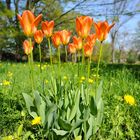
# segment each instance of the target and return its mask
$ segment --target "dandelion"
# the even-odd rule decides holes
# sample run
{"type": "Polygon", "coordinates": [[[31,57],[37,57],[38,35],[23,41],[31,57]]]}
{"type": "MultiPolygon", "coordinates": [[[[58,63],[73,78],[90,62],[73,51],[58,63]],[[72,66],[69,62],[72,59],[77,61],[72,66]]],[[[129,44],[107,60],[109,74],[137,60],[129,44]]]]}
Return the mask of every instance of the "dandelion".
{"type": "Polygon", "coordinates": [[[129,95],[125,95],[124,98],[124,99],[127,103],[131,105],[135,105],[136,103],[135,102],[135,98],[133,96],[129,95]]]}
{"type": "Polygon", "coordinates": [[[45,80],[45,82],[47,85],[49,81],[47,80],[45,80]]]}
{"type": "Polygon", "coordinates": [[[39,117],[37,117],[32,120],[32,125],[36,125],[41,123],[41,118],[39,117]]]}
{"type": "Polygon", "coordinates": [[[10,81],[6,80],[3,80],[2,85],[7,86],[11,85],[10,84],[10,81]]]}
{"type": "Polygon", "coordinates": [[[92,84],[93,82],[93,80],[89,78],[88,81],[88,83],[92,84]]]}
{"type": "Polygon", "coordinates": [[[84,81],[85,79],[84,75],[83,77],[82,75],[81,80],[84,81]]]}
{"type": "Polygon", "coordinates": [[[66,76],[64,76],[63,79],[66,80],[69,78],[66,76]]]}

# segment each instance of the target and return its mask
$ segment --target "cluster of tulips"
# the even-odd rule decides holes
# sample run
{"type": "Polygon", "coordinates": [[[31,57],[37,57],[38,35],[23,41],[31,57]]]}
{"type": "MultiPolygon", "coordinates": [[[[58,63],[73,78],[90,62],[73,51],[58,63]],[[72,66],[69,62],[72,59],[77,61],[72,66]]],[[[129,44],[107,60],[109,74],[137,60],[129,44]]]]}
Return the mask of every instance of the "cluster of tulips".
{"type": "Polygon", "coordinates": [[[35,42],[40,45],[41,41],[42,42],[44,37],[45,37],[49,40],[48,41],[50,52],[50,60],[52,64],[52,60],[50,42],[52,39],[53,46],[59,50],[60,52],[60,47],[61,45],[65,46],[66,59],[67,61],[67,50],[72,54],[76,54],[76,53],[81,51],[82,49],[82,59],[84,62],[84,57],[91,57],[96,40],[97,39],[102,43],[107,37],[108,34],[110,30],[114,25],[114,23],[111,25],[109,25],[107,21],[106,21],[95,23],[92,18],[88,16],[84,16],[78,17],[76,19],[76,30],[78,37],[76,36],[73,37],[73,42],[69,44],[71,33],[72,32],[65,30],[53,32],[54,25],[54,21],[42,21],[40,30],[37,30],[37,27],[42,19],[42,14],[39,15],[35,18],[34,14],[30,11],[29,10],[25,10],[21,17],[18,13],[18,18],[20,22],[21,27],[22,27],[24,34],[31,40],[25,40],[23,44],[24,51],[27,55],[31,54],[31,53],[33,49],[33,44],[31,38],[34,37],[35,42]],[[94,25],[94,26],[96,33],[91,34],[90,32],[91,30],[92,25],[94,25]]]}

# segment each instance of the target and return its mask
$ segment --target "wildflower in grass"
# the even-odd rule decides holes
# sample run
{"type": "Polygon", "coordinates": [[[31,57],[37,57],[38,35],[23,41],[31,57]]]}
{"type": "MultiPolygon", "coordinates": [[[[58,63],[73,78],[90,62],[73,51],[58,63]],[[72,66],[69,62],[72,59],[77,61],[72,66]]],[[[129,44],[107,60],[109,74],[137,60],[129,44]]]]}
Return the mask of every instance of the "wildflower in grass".
{"type": "Polygon", "coordinates": [[[82,136],[78,136],[74,139],[77,140],[82,140],[82,136]]]}
{"type": "Polygon", "coordinates": [[[49,21],[42,22],[42,28],[43,32],[46,37],[46,38],[50,38],[52,36],[54,25],[54,21],[53,20],[49,22],[49,21]]]}
{"type": "Polygon", "coordinates": [[[33,46],[31,46],[29,41],[27,40],[26,39],[23,43],[23,48],[26,55],[28,55],[32,52],[33,48],[33,46]]]}
{"type": "Polygon", "coordinates": [[[34,14],[30,11],[29,10],[25,10],[22,15],[21,17],[19,14],[17,16],[20,22],[20,24],[23,30],[25,35],[29,37],[33,36],[33,35],[37,29],[37,27],[42,18],[42,14],[39,15],[35,18],[34,14]]]}
{"type": "Polygon", "coordinates": [[[115,24],[116,23],[114,23],[110,25],[109,25],[107,21],[103,21],[102,23],[101,21],[97,23],[94,22],[94,26],[96,31],[96,33],[98,40],[102,42],[106,39],[108,34],[111,29],[115,24]]]}
{"type": "Polygon", "coordinates": [[[129,95],[125,95],[124,98],[124,99],[127,103],[131,105],[135,105],[136,104],[135,99],[133,96],[129,95]]]}
{"type": "Polygon", "coordinates": [[[77,51],[81,50],[82,48],[82,39],[79,37],[74,36],[73,39],[73,43],[75,46],[77,51]]]}
{"type": "Polygon", "coordinates": [[[67,76],[63,76],[63,79],[66,80],[69,78],[67,76]]]}
{"type": "Polygon", "coordinates": [[[13,75],[13,73],[9,71],[7,74],[8,77],[12,77],[13,75]]]}
{"type": "Polygon", "coordinates": [[[71,32],[70,32],[66,30],[62,30],[61,32],[60,30],[61,40],[61,41],[63,45],[67,45],[69,43],[71,32]]]}
{"type": "Polygon", "coordinates": [[[52,42],[55,48],[56,47],[57,48],[62,44],[61,39],[61,35],[60,31],[58,31],[54,33],[52,37],[52,42]]]}
{"type": "Polygon", "coordinates": [[[49,81],[47,80],[45,80],[45,82],[47,85],[49,81]]]}
{"type": "Polygon", "coordinates": [[[81,78],[82,82],[83,81],[86,79],[83,75],[81,78]]]}
{"type": "Polygon", "coordinates": [[[41,118],[39,117],[37,117],[32,120],[32,125],[36,125],[41,123],[41,118]]]}
{"type": "Polygon", "coordinates": [[[88,83],[92,84],[94,82],[92,78],[91,80],[89,77],[88,82],[88,83]]]}
{"type": "Polygon", "coordinates": [[[76,20],[76,30],[78,34],[81,38],[85,38],[89,35],[90,31],[93,21],[93,19],[91,17],[87,16],[80,16],[82,17],[77,17],[76,20]]]}
{"type": "Polygon", "coordinates": [[[42,30],[37,30],[34,35],[34,40],[35,38],[36,43],[40,44],[43,40],[43,35],[44,37],[42,30]]]}
{"type": "Polygon", "coordinates": [[[7,80],[3,80],[2,85],[7,86],[8,86],[12,83],[11,82],[7,80]]]}

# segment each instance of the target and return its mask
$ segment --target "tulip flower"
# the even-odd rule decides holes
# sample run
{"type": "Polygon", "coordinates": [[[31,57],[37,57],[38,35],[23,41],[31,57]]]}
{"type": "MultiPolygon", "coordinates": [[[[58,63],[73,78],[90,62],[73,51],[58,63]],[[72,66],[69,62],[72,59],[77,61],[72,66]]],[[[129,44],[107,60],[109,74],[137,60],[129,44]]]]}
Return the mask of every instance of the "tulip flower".
{"type": "Polygon", "coordinates": [[[54,21],[49,21],[51,22],[46,21],[44,22],[42,22],[42,29],[44,33],[44,35],[48,38],[50,38],[52,36],[54,25],[54,21]]]}
{"type": "Polygon", "coordinates": [[[107,37],[108,34],[111,29],[114,25],[116,23],[114,23],[109,26],[108,22],[107,21],[103,21],[103,22],[94,23],[95,28],[97,37],[99,41],[103,42],[107,37]]]}
{"type": "Polygon", "coordinates": [[[93,19],[91,17],[87,16],[80,16],[82,17],[77,17],[76,20],[76,30],[78,34],[81,38],[85,38],[89,35],[90,31],[93,21],[93,19]]]}
{"type": "Polygon", "coordinates": [[[76,45],[74,43],[70,43],[68,46],[68,49],[71,54],[77,53],[76,52],[76,45]]]}
{"type": "Polygon", "coordinates": [[[84,55],[87,57],[91,57],[93,50],[93,48],[92,43],[88,42],[84,45],[84,55]]]}
{"type": "Polygon", "coordinates": [[[33,49],[33,46],[31,46],[30,42],[27,40],[26,39],[23,43],[23,48],[26,55],[32,54],[31,53],[33,49]]]}
{"type": "Polygon", "coordinates": [[[70,32],[66,30],[63,30],[59,33],[61,33],[61,40],[63,45],[67,45],[69,42],[71,33],[70,32]]]}
{"type": "Polygon", "coordinates": [[[42,30],[37,30],[34,35],[34,40],[35,38],[36,43],[40,44],[43,40],[44,35],[43,34],[42,30]]]}
{"type": "Polygon", "coordinates": [[[20,22],[20,23],[25,35],[29,37],[33,36],[33,35],[37,29],[37,27],[42,18],[42,14],[41,14],[35,18],[34,14],[30,11],[29,10],[25,10],[22,15],[21,17],[19,14],[17,16],[20,22]]]}
{"type": "Polygon", "coordinates": [[[55,48],[56,47],[57,48],[62,44],[61,39],[61,35],[60,31],[55,32],[52,36],[52,42],[55,48]]]}
{"type": "Polygon", "coordinates": [[[76,48],[78,51],[82,49],[82,39],[79,37],[74,36],[73,38],[73,42],[76,46],[76,48]]]}
{"type": "Polygon", "coordinates": [[[92,34],[87,37],[87,42],[90,42],[92,45],[93,47],[96,41],[96,34],[92,34]]]}

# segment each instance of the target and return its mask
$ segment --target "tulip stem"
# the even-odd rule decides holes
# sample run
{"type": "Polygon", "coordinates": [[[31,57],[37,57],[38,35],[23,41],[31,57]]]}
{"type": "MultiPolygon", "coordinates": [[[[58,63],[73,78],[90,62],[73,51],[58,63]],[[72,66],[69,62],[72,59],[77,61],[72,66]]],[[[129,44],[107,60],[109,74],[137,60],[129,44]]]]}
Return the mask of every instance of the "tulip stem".
{"type": "Polygon", "coordinates": [[[100,46],[100,48],[98,61],[96,73],[96,89],[98,84],[98,79],[99,69],[100,63],[102,52],[102,48],[103,46],[101,41],[100,46]]]}
{"type": "Polygon", "coordinates": [[[60,75],[60,66],[61,62],[60,53],[60,45],[58,48],[58,61],[59,59],[58,63],[59,71],[59,77],[60,75]]]}
{"type": "Polygon", "coordinates": [[[48,44],[50,56],[50,63],[52,67],[52,50],[50,44],[50,38],[48,38],[48,44]]]}
{"type": "Polygon", "coordinates": [[[91,57],[92,56],[88,57],[88,80],[90,76],[90,67],[91,61],[91,57]]]}
{"type": "MultiPolygon", "coordinates": [[[[34,90],[34,81],[33,68],[33,52],[31,51],[30,57],[29,61],[30,59],[30,67],[31,79],[32,89],[32,93],[34,90]]],[[[30,39],[29,37],[30,47],[32,47],[32,42],[31,37],[30,39]]]]}
{"type": "Polygon", "coordinates": [[[65,44],[64,48],[65,46],[65,60],[67,63],[67,46],[65,44]]]}
{"type": "Polygon", "coordinates": [[[41,48],[40,44],[38,45],[39,51],[39,55],[40,67],[40,72],[42,72],[41,59],[41,48]]]}

